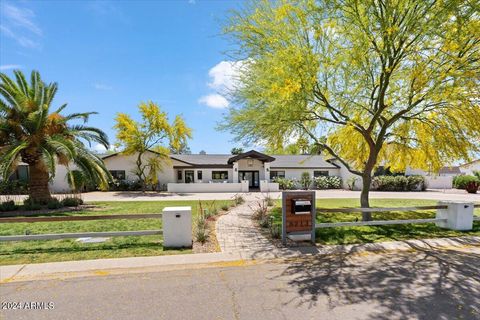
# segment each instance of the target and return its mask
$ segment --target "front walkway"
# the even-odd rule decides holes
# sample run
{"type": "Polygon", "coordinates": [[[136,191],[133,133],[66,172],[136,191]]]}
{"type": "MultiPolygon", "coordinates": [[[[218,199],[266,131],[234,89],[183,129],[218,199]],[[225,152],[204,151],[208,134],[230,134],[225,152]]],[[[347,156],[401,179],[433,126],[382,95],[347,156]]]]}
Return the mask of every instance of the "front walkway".
{"type": "Polygon", "coordinates": [[[258,194],[254,199],[250,198],[243,204],[235,207],[229,210],[228,214],[221,216],[216,223],[216,236],[222,252],[231,253],[235,252],[240,253],[243,258],[269,258],[273,256],[278,256],[278,249],[265,236],[261,234],[260,229],[255,224],[252,218],[253,212],[258,203],[263,199],[262,195],[258,194]]]}

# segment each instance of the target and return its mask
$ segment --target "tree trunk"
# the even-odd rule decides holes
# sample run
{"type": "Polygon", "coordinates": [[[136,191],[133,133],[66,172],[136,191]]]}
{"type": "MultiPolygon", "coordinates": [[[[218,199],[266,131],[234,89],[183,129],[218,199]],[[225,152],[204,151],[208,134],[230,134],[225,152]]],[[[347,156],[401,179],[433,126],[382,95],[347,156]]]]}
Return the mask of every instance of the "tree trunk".
{"type": "Polygon", "coordinates": [[[30,197],[34,202],[42,204],[46,204],[51,199],[51,195],[49,189],[49,175],[47,167],[40,161],[36,161],[35,163],[29,165],[29,193],[30,197]]]}
{"type": "MultiPolygon", "coordinates": [[[[368,208],[370,207],[369,200],[369,193],[372,179],[371,176],[371,172],[369,171],[368,173],[363,175],[362,177],[363,183],[362,187],[360,200],[362,209],[363,208],[368,208]]],[[[365,221],[371,221],[372,217],[370,212],[362,212],[362,220],[365,221]]]]}

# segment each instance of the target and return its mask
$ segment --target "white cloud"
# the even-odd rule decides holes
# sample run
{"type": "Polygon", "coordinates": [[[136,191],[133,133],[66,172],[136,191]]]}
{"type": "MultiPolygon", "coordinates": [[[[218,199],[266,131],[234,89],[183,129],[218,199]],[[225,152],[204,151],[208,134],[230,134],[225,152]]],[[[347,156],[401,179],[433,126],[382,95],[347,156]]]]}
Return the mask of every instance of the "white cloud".
{"type": "Polygon", "coordinates": [[[42,36],[43,33],[40,27],[34,22],[35,14],[31,9],[16,6],[2,2],[0,15],[2,23],[0,26],[0,30],[5,36],[13,39],[21,46],[28,48],[39,48],[40,44],[38,43],[37,38],[42,36]]]}
{"type": "Polygon", "coordinates": [[[93,85],[95,89],[100,90],[108,91],[113,89],[113,87],[105,84],[103,83],[96,83],[93,85]]]}
{"type": "Polygon", "coordinates": [[[0,71],[15,69],[20,69],[23,67],[20,65],[12,64],[9,64],[5,65],[0,65],[0,71]]]}
{"type": "Polygon", "coordinates": [[[229,104],[228,100],[223,96],[219,94],[210,94],[203,96],[197,101],[201,104],[203,104],[209,107],[219,109],[228,108],[229,104]]]}
{"type": "Polygon", "coordinates": [[[212,80],[208,83],[209,87],[210,87],[220,92],[230,91],[234,89],[238,85],[239,81],[240,70],[244,64],[242,61],[222,61],[216,65],[209,70],[209,75],[212,80]]]}

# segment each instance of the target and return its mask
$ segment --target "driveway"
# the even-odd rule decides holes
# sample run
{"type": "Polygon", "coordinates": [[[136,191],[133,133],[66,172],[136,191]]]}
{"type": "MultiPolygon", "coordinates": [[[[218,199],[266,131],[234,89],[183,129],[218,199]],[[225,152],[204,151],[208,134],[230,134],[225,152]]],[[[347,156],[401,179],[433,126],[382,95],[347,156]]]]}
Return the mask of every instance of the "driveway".
{"type": "Polygon", "coordinates": [[[252,265],[218,266],[205,268],[192,266],[170,270],[110,275],[99,272],[97,276],[90,277],[6,283],[1,286],[2,302],[53,302],[53,310],[1,310],[0,319],[117,319],[276,319],[371,319],[375,320],[408,319],[480,319],[480,247],[467,246],[459,248],[438,250],[415,248],[409,251],[378,254],[366,253],[308,257],[299,259],[258,262],[252,265]]]}
{"type": "MultiPolygon", "coordinates": [[[[237,193],[185,193],[181,194],[164,192],[91,192],[82,194],[83,200],[87,201],[154,201],[169,200],[173,201],[184,200],[223,200],[232,199],[237,193]]],[[[462,190],[440,190],[420,192],[370,192],[370,198],[388,198],[411,199],[453,200],[458,201],[469,201],[480,202],[480,194],[469,194],[462,190]]],[[[338,190],[316,190],[316,195],[317,199],[326,198],[360,198],[360,191],[338,190]]],[[[259,192],[241,194],[247,199],[254,200],[264,197],[266,195],[259,192]]],[[[281,192],[273,192],[268,194],[274,199],[281,199],[281,192]]]]}

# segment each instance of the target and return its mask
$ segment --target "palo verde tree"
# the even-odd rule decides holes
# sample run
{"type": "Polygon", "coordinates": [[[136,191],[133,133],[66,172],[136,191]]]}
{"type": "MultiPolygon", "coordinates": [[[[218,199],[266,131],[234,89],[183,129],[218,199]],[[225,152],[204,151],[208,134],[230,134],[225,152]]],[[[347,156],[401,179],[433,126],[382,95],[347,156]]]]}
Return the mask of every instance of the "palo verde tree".
{"type": "MultiPolygon", "coordinates": [[[[231,15],[226,31],[237,47],[232,55],[243,61],[237,88],[232,93],[236,107],[231,108],[221,129],[232,131],[238,139],[279,147],[296,137],[308,137],[319,149],[335,158],[363,180],[361,207],[369,207],[369,192],[374,168],[379,164],[388,164],[392,169],[401,170],[408,166],[436,171],[443,164],[459,159],[467,159],[480,149],[480,108],[479,104],[480,54],[480,15],[474,1],[450,0],[316,0],[284,1],[255,1],[231,15]]],[[[363,219],[371,219],[370,214],[365,214],[363,219]]]]}
{"type": "Polygon", "coordinates": [[[152,102],[148,102],[139,104],[138,108],[141,115],[141,121],[137,122],[128,115],[123,113],[116,114],[116,123],[114,127],[117,131],[116,137],[118,146],[123,149],[122,153],[129,155],[136,155],[136,167],[134,172],[142,186],[142,191],[146,191],[147,183],[153,187],[158,183],[158,174],[161,170],[162,165],[162,161],[168,161],[169,150],[168,146],[178,153],[180,148],[186,145],[186,140],[191,137],[191,130],[186,124],[181,116],[176,116],[172,123],[169,123],[167,113],[162,111],[158,105],[152,102]],[[157,157],[145,158],[145,154],[150,151],[155,152],[157,157]]]}
{"type": "Polygon", "coordinates": [[[110,175],[100,158],[86,148],[83,142],[98,142],[108,149],[109,145],[107,135],[99,129],[85,125],[90,115],[96,112],[76,113],[65,115],[60,114],[68,106],[65,104],[52,111],[51,105],[57,91],[57,83],[44,84],[38,72],[32,71],[29,84],[21,71],[14,71],[15,80],[11,79],[4,73],[0,73],[0,169],[2,179],[8,179],[21,160],[29,166],[29,192],[31,200],[38,203],[47,203],[51,198],[48,183],[54,176],[57,163],[68,168],[72,165],[90,182],[106,188],[110,179],[110,175]],[[84,124],[71,124],[72,120],[81,120],[84,124]]]}

